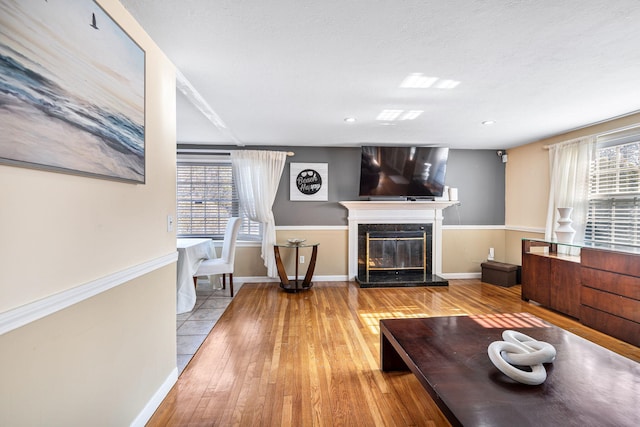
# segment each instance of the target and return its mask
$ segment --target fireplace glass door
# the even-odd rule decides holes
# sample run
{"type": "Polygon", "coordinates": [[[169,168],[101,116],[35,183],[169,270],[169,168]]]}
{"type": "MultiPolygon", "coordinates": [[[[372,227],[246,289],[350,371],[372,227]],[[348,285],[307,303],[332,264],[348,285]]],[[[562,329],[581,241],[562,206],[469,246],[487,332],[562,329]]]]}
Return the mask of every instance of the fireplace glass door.
{"type": "Polygon", "coordinates": [[[399,274],[403,272],[421,273],[425,277],[427,273],[427,252],[426,248],[427,242],[427,235],[425,231],[371,231],[366,233],[366,253],[365,257],[366,277],[366,281],[370,281],[370,275],[375,272],[384,272],[392,274],[399,274]]]}

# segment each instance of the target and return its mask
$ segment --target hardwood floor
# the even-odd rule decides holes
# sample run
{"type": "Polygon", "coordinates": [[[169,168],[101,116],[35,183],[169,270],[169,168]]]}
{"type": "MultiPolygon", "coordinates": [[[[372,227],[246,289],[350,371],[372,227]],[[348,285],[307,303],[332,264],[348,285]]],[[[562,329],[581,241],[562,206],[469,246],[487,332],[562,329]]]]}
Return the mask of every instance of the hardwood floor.
{"type": "Polygon", "coordinates": [[[233,425],[292,426],[434,426],[449,425],[412,373],[381,373],[379,366],[379,320],[385,318],[422,317],[515,312],[528,312],[634,360],[640,362],[640,349],[590,329],[569,318],[520,299],[520,286],[505,288],[482,283],[478,280],[452,280],[449,287],[361,289],[354,282],[316,282],[310,291],[297,294],[283,293],[275,283],[244,284],[199,350],[148,424],[152,426],[228,426],[233,425]]]}

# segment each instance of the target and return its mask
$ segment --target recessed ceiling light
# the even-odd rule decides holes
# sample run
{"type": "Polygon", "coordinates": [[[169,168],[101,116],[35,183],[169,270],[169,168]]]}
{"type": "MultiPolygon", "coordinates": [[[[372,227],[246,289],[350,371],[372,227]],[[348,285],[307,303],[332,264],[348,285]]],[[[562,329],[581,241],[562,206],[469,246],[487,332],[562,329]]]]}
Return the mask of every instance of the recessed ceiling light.
{"type": "Polygon", "coordinates": [[[487,120],[482,122],[483,125],[492,125],[496,123],[494,120],[487,120]]]}
{"type": "Polygon", "coordinates": [[[352,123],[356,121],[356,118],[352,117],[347,117],[343,120],[348,123],[352,123]]]}

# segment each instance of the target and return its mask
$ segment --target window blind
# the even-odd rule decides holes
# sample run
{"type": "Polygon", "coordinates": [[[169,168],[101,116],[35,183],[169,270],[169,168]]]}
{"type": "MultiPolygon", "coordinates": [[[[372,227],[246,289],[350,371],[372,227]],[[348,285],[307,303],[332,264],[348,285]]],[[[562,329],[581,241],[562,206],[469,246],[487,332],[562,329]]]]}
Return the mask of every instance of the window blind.
{"type": "Polygon", "coordinates": [[[640,131],[636,129],[636,133],[624,132],[619,135],[613,134],[599,139],[594,158],[590,166],[589,199],[589,207],[585,237],[587,243],[614,245],[640,246],[640,131]]]}
{"type": "MultiPolygon", "coordinates": [[[[224,236],[227,223],[229,218],[239,216],[239,204],[236,189],[234,184],[231,163],[222,161],[200,162],[189,161],[177,163],[177,234],[181,237],[207,237],[220,238],[224,236]]],[[[260,225],[245,218],[240,233],[240,239],[259,239],[261,235],[260,225]]]]}

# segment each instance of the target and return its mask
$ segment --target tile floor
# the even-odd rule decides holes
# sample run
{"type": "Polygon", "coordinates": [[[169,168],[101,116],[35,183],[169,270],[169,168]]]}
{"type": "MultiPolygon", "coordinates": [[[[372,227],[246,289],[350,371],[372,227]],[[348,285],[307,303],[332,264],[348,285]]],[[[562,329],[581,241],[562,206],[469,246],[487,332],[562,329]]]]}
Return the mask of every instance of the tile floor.
{"type": "MultiPolygon", "coordinates": [[[[211,283],[203,282],[199,282],[196,290],[197,298],[194,309],[190,312],[177,315],[177,366],[180,375],[217,321],[221,316],[232,299],[229,295],[229,289],[212,289],[211,283]]],[[[234,282],[234,295],[239,290],[234,282]]]]}

